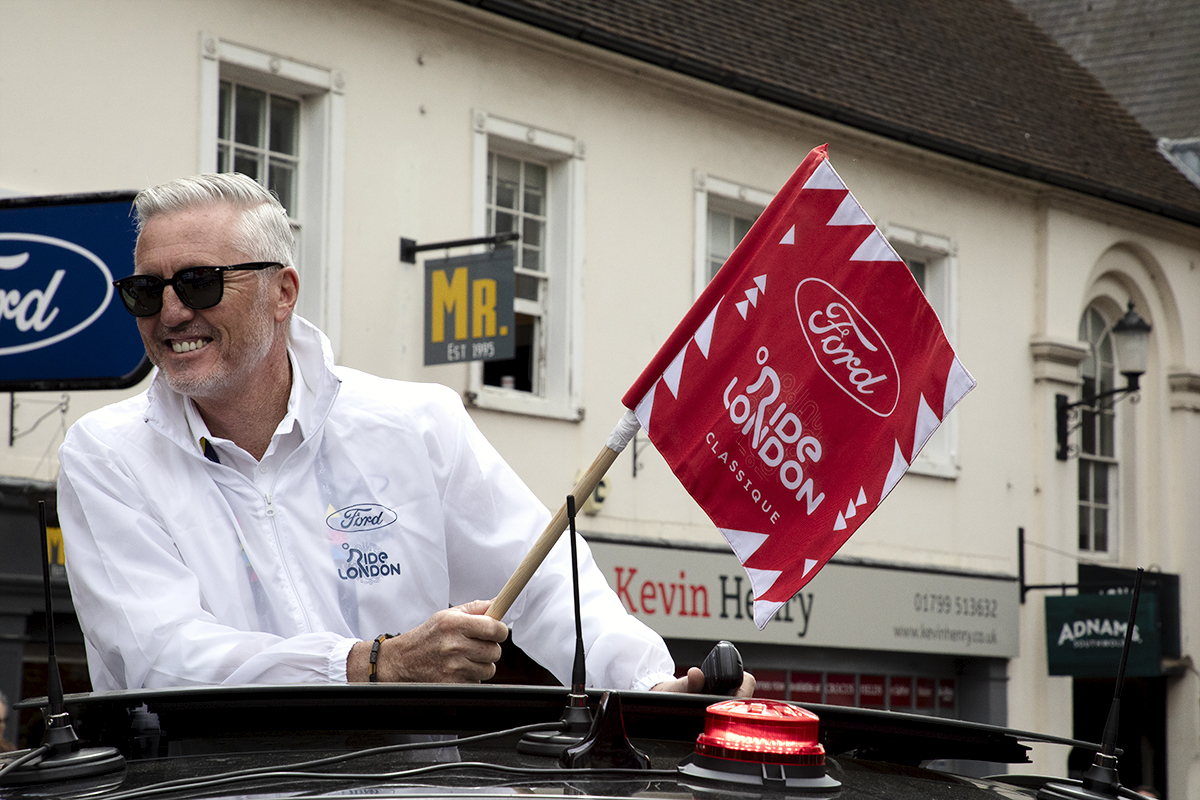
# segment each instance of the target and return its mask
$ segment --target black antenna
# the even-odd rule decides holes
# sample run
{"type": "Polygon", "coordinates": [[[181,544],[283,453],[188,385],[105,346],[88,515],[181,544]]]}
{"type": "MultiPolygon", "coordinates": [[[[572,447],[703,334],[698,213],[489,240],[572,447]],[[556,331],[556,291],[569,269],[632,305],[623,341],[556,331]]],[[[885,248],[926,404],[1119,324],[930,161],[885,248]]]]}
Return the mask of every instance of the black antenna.
{"type": "Polygon", "coordinates": [[[47,719],[56,718],[64,715],[64,697],[56,655],[55,629],[53,621],[53,605],[50,578],[48,539],[45,502],[38,500],[38,508],[42,559],[41,563],[43,575],[48,657],[48,686],[47,690],[48,706],[47,719]]]}
{"type": "Polygon", "coordinates": [[[527,733],[518,743],[517,750],[522,753],[558,757],[567,749],[583,741],[592,727],[592,718],[586,693],[586,667],[580,603],[579,575],[575,525],[576,513],[574,496],[570,494],[565,498],[569,525],[576,635],[576,646],[572,677],[572,684],[567,706],[561,718],[562,727],[557,731],[527,733]]]}
{"type": "Polygon", "coordinates": [[[125,758],[113,747],[95,747],[83,748],[65,709],[64,695],[56,655],[45,501],[38,500],[41,550],[40,555],[43,573],[48,649],[48,673],[47,706],[45,710],[45,732],[40,746],[21,755],[0,769],[0,785],[31,784],[96,776],[123,768],[125,758]]]}
{"type": "Polygon", "coordinates": [[[1101,740],[1101,750],[1096,753],[1092,764],[1085,773],[1079,785],[1055,782],[1044,785],[1037,794],[1038,800],[1114,800],[1120,796],[1120,783],[1117,769],[1118,759],[1116,754],[1122,689],[1136,621],[1136,615],[1144,570],[1139,567],[1136,571],[1129,617],[1116,678],[1114,695],[1101,740]]]}
{"type": "MultiPolygon", "coordinates": [[[[580,592],[578,573],[578,561],[575,522],[576,516],[574,495],[567,495],[567,506],[570,536],[570,544],[573,584],[574,613],[576,633],[576,646],[572,680],[572,696],[585,696],[586,671],[584,642],[582,628],[580,592]]],[[[586,698],[583,703],[586,707],[586,698]]]]}

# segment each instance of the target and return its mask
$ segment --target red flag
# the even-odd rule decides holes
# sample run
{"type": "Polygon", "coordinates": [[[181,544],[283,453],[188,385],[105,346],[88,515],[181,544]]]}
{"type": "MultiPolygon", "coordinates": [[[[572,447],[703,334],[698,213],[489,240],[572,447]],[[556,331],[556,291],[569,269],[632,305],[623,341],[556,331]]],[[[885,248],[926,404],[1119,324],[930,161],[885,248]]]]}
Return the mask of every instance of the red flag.
{"type": "Polygon", "coordinates": [[[796,594],[838,550],[897,483],[941,420],[976,383],[954,354],[935,315],[907,267],[846,188],[821,146],[813,150],[783,187],[623,399],[684,486],[717,525],[746,570],[754,591],[755,622],[761,630],[780,606],[796,594]]]}

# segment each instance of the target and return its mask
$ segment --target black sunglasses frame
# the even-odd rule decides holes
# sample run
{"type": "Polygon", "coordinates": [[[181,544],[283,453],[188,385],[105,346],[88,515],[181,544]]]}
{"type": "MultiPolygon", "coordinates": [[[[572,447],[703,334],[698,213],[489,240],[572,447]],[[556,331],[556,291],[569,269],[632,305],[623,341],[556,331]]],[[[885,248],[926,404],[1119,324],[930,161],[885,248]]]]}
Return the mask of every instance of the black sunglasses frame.
{"type": "MultiPolygon", "coordinates": [[[[128,312],[136,317],[150,317],[161,312],[163,293],[166,286],[172,286],[181,302],[196,311],[214,307],[223,299],[224,273],[234,271],[256,271],[286,266],[278,262],[249,262],[228,266],[193,266],[178,270],[172,278],[165,279],[152,275],[133,275],[112,282],[128,312]],[[216,275],[215,299],[209,302],[207,297],[197,300],[192,293],[197,291],[196,282],[211,275],[216,275]]],[[[199,290],[212,290],[206,286],[199,290]]]]}

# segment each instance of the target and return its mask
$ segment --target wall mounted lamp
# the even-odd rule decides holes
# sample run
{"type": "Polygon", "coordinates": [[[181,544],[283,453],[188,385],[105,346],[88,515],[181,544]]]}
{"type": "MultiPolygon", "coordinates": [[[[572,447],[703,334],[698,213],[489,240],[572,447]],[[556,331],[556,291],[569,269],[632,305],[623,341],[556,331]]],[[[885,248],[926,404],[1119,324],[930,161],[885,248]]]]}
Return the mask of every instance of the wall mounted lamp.
{"type": "Polygon", "coordinates": [[[1082,422],[1070,427],[1070,420],[1078,415],[1078,409],[1084,409],[1094,412],[1110,409],[1124,397],[1138,392],[1140,376],[1146,371],[1151,326],[1136,313],[1131,300],[1126,313],[1111,329],[1117,361],[1127,382],[1126,386],[1110,390],[1071,403],[1065,394],[1056,394],[1057,459],[1065,462],[1069,457],[1068,439],[1070,432],[1078,428],[1082,422]],[[1101,405],[1102,400],[1111,400],[1107,404],[1101,405]]]}

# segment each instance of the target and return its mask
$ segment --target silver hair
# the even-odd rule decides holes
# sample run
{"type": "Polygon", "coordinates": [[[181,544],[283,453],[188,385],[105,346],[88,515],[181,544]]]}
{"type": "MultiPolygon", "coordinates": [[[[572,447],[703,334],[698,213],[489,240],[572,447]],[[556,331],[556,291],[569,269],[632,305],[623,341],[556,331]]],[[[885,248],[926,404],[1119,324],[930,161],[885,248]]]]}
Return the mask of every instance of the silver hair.
{"type": "Polygon", "coordinates": [[[146,223],[155,216],[182,212],[224,203],[242,211],[239,228],[233,235],[232,245],[255,261],[274,261],[292,267],[295,242],[286,211],[276,196],[250,177],[239,173],[209,173],[178,179],[142,190],[135,198],[134,202],[139,240],[146,223]]]}

